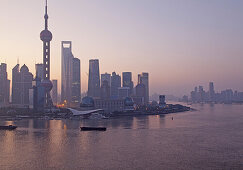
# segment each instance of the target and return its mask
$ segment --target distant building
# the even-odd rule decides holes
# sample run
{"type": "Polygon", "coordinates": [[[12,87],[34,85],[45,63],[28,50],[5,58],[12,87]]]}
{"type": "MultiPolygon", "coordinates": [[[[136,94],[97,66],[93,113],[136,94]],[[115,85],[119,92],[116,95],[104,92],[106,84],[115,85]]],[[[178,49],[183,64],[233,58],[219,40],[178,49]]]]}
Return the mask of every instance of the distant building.
{"type": "Polygon", "coordinates": [[[165,95],[160,95],[159,98],[159,105],[166,105],[165,99],[165,95]]]}
{"type": "Polygon", "coordinates": [[[81,77],[80,79],[81,75],[80,70],[81,70],[80,65],[80,60],[77,58],[73,58],[72,67],[72,85],[71,94],[72,92],[71,98],[72,96],[71,100],[72,106],[79,106],[79,105],[81,101],[81,77]]]}
{"type": "Polygon", "coordinates": [[[28,68],[25,64],[21,67],[20,72],[20,104],[25,105],[29,105],[29,89],[31,89],[32,88],[33,74],[29,72],[29,69],[28,68]]]}
{"type": "Polygon", "coordinates": [[[40,78],[42,81],[44,78],[44,71],[43,70],[44,68],[43,64],[37,64],[35,65],[36,71],[36,77],[40,78]]]}
{"type": "Polygon", "coordinates": [[[118,98],[118,88],[122,87],[121,86],[121,77],[117,74],[114,72],[113,71],[111,78],[111,98],[115,99],[118,98]]]}
{"type": "Polygon", "coordinates": [[[139,84],[135,87],[136,91],[135,89],[136,93],[136,98],[133,97],[135,103],[140,105],[144,105],[145,104],[146,92],[146,88],[144,84],[139,84]]]}
{"type": "Polygon", "coordinates": [[[104,80],[101,86],[101,99],[110,99],[110,87],[107,80],[104,80]]]}
{"type": "Polygon", "coordinates": [[[19,64],[17,64],[12,70],[12,103],[15,104],[21,104],[21,82],[20,75],[19,64]]]}
{"type": "Polygon", "coordinates": [[[129,89],[129,96],[132,96],[133,92],[133,87],[134,85],[132,79],[132,73],[130,72],[123,72],[122,75],[122,83],[123,87],[128,87],[129,89]]]}
{"type": "Polygon", "coordinates": [[[143,74],[139,74],[138,77],[138,84],[144,84],[146,93],[145,95],[144,102],[147,103],[149,102],[149,74],[147,73],[141,73],[143,74]]]}
{"type": "Polygon", "coordinates": [[[130,91],[130,88],[128,87],[121,87],[119,88],[118,89],[118,98],[122,99],[126,99],[124,98],[131,96],[129,95],[130,91]]]}
{"type": "Polygon", "coordinates": [[[101,86],[102,86],[104,81],[107,81],[109,86],[111,86],[111,74],[105,73],[106,74],[101,74],[101,86]]]}
{"type": "Polygon", "coordinates": [[[128,112],[134,111],[133,102],[134,101],[130,98],[129,97],[124,99],[94,99],[91,97],[86,96],[86,97],[83,98],[80,106],[81,108],[79,109],[84,110],[101,109],[103,109],[105,113],[118,112],[123,112],[130,111],[128,112]]]}
{"type": "Polygon", "coordinates": [[[80,76],[81,78],[80,69],[80,61],[78,58],[74,58],[73,54],[72,53],[72,42],[70,41],[62,41],[62,64],[61,75],[62,73],[61,82],[61,101],[69,106],[78,104],[81,100],[81,85],[80,76]]]}
{"type": "Polygon", "coordinates": [[[0,66],[0,103],[2,103],[4,105],[9,104],[10,92],[10,80],[8,80],[7,68],[7,64],[3,63],[1,63],[0,66]]]}
{"type": "Polygon", "coordinates": [[[209,100],[211,101],[215,101],[215,95],[214,86],[213,82],[210,82],[209,85],[209,100]]]}
{"type": "MultiPolygon", "coordinates": [[[[30,95],[29,100],[30,100],[29,102],[30,108],[32,108],[37,112],[42,112],[44,111],[45,97],[45,88],[39,77],[36,77],[32,83],[33,86],[32,89],[29,89],[29,97],[30,95]]],[[[54,90],[53,88],[52,90],[54,90]]],[[[53,84],[54,86],[54,83],[53,84]]]]}
{"type": "Polygon", "coordinates": [[[58,89],[57,82],[59,81],[55,80],[52,80],[53,87],[51,92],[53,104],[56,105],[57,105],[58,101],[58,89]]]}
{"type": "Polygon", "coordinates": [[[61,55],[62,55],[61,77],[61,101],[69,104],[71,101],[72,77],[72,64],[74,56],[73,57],[72,50],[72,42],[70,41],[63,41],[61,42],[62,46],[62,50],[61,55]]]}
{"type": "Polygon", "coordinates": [[[88,88],[88,95],[89,97],[98,98],[100,97],[100,79],[99,64],[99,60],[97,59],[91,59],[93,60],[89,60],[89,71],[88,88]]]}

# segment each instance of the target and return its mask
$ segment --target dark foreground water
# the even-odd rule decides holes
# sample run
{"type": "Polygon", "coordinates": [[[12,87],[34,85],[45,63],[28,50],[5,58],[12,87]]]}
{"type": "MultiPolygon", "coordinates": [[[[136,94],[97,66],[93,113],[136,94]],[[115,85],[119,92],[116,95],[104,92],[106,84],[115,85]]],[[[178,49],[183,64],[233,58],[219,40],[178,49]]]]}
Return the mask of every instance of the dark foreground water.
{"type": "Polygon", "coordinates": [[[15,131],[0,131],[0,169],[22,169],[26,170],[31,169],[35,170],[42,169],[149,169],[169,169],[173,170],[180,169],[223,169],[227,170],[232,169],[243,169],[243,105],[192,105],[199,111],[173,114],[162,116],[125,117],[117,119],[89,120],[82,121],[68,120],[24,120],[13,122],[8,122],[0,121],[0,125],[5,124],[14,124],[20,127],[15,131]],[[79,126],[96,125],[105,126],[109,129],[105,132],[80,132],[79,126]]]}

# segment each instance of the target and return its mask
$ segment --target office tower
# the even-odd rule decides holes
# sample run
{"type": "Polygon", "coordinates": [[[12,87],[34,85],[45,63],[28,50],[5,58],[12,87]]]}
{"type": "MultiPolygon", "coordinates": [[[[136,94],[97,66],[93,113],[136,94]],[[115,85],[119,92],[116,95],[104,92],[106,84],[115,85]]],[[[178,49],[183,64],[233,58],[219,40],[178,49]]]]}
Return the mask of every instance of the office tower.
{"type": "Polygon", "coordinates": [[[46,0],[45,13],[44,17],[45,21],[45,28],[40,34],[40,38],[43,42],[43,77],[44,75],[43,83],[45,86],[45,107],[50,107],[52,106],[52,102],[50,94],[50,92],[52,88],[52,84],[50,80],[50,42],[52,39],[52,34],[48,29],[48,22],[47,5],[47,0],[46,0]]]}
{"type": "Polygon", "coordinates": [[[101,86],[101,98],[104,99],[110,99],[110,88],[109,84],[107,80],[104,80],[101,86]]]}
{"type": "Polygon", "coordinates": [[[146,103],[150,102],[149,101],[149,74],[147,73],[141,73],[143,74],[139,74],[138,77],[138,84],[144,84],[145,86],[146,93],[144,101],[146,103]]]}
{"type": "Polygon", "coordinates": [[[8,80],[7,69],[7,65],[8,64],[2,63],[0,65],[0,103],[7,104],[9,103],[10,89],[10,80],[8,80]]]}
{"type": "Polygon", "coordinates": [[[130,93],[129,95],[130,91],[130,88],[128,87],[122,87],[118,88],[118,97],[121,99],[126,99],[124,98],[129,97],[130,93]]]}
{"type": "Polygon", "coordinates": [[[118,98],[118,88],[122,87],[121,86],[121,76],[120,76],[114,72],[113,71],[111,78],[111,96],[113,99],[118,98]]]}
{"type": "Polygon", "coordinates": [[[199,100],[200,102],[204,102],[205,97],[205,93],[203,87],[204,86],[199,86],[199,100]]]}
{"type": "Polygon", "coordinates": [[[42,81],[44,78],[44,69],[43,71],[44,65],[42,64],[37,64],[35,65],[36,71],[36,77],[40,78],[42,81]]]}
{"type": "Polygon", "coordinates": [[[109,86],[111,86],[111,75],[107,73],[103,74],[101,74],[101,86],[102,86],[104,81],[107,81],[109,86]]]}
{"type": "Polygon", "coordinates": [[[51,92],[52,96],[53,105],[54,103],[56,105],[58,102],[57,97],[58,99],[58,91],[57,80],[52,80],[53,87],[51,92]]]}
{"type": "Polygon", "coordinates": [[[20,70],[20,104],[25,105],[29,105],[29,89],[33,88],[32,87],[33,76],[31,72],[30,74],[28,67],[25,65],[23,65],[20,70]]]}
{"type": "Polygon", "coordinates": [[[21,102],[21,96],[20,98],[21,90],[21,83],[20,79],[19,64],[17,64],[12,70],[12,103],[15,104],[20,104],[21,102]]]}
{"type": "Polygon", "coordinates": [[[88,88],[88,96],[90,97],[99,98],[100,96],[100,81],[99,64],[99,60],[97,59],[93,59],[89,60],[89,71],[88,88]]]}
{"type": "Polygon", "coordinates": [[[71,98],[72,80],[72,66],[74,55],[73,57],[72,50],[72,42],[70,41],[63,41],[61,42],[62,46],[62,53],[61,51],[62,59],[61,76],[61,101],[69,104],[71,102],[71,98]]]}
{"type": "Polygon", "coordinates": [[[133,88],[132,73],[130,72],[123,72],[122,75],[123,87],[127,87],[130,88],[129,91],[129,96],[131,96],[133,92],[133,88]]]}
{"type": "Polygon", "coordinates": [[[73,58],[72,61],[72,83],[71,94],[72,92],[71,97],[71,102],[73,106],[78,106],[80,105],[81,97],[81,89],[80,72],[80,60],[77,58],[73,58]]]}
{"type": "Polygon", "coordinates": [[[213,82],[210,82],[209,85],[209,99],[210,101],[214,101],[215,99],[214,100],[215,96],[214,98],[215,95],[214,86],[213,82]]]}
{"type": "Polygon", "coordinates": [[[141,105],[145,104],[146,92],[146,88],[144,84],[138,84],[135,88],[137,100],[138,101],[140,102],[137,104],[143,104],[141,105]],[[138,99],[139,97],[139,101],[138,99]]]}

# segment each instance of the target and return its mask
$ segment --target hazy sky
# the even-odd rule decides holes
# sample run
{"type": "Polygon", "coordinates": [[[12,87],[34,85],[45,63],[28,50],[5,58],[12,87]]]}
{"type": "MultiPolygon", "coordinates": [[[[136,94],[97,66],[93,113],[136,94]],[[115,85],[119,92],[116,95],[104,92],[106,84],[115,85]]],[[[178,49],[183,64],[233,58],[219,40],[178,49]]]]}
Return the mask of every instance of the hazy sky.
{"type": "MultiPolygon", "coordinates": [[[[201,84],[208,90],[208,81],[214,81],[216,90],[222,90],[229,87],[243,92],[243,0],[238,0],[49,0],[49,28],[53,35],[51,46],[51,78],[60,80],[61,74],[61,40],[69,40],[73,41],[73,54],[81,60],[82,91],[87,90],[87,83],[88,63],[89,59],[96,58],[100,60],[100,73],[117,71],[120,75],[122,71],[132,71],[135,85],[137,81],[137,74],[141,72],[150,72],[150,93],[156,92],[166,94],[182,95],[191,91],[194,86],[201,84]]],[[[44,0],[0,0],[0,62],[7,62],[8,66],[9,78],[11,78],[11,69],[16,65],[18,57],[21,65],[26,64],[34,74],[34,64],[42,62],[42,43],[39,37],[40,32],[44,29],[44,0]]]]}

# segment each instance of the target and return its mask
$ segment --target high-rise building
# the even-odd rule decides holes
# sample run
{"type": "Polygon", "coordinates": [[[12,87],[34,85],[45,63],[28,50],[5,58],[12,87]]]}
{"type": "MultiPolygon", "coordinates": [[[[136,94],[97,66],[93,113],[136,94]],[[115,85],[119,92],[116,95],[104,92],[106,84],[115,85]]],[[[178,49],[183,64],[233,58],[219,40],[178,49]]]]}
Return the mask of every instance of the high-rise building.
{"type": "Polygon", "coordinates": [[[8,80],[7,68],[7,64],[3,63],[1,63],[0,66],[0,103],[7,104],[9,103],[10,89],[10,80],[8,80]]]}
{"type": "Polygon", "coordinates": [[[40,78],[42,81],[44,78],[44,69],[43,71],[44,65],[42,64],[37,64],[35,65],[36,71],[36,77],[40,78]]]}
{"type": "Polygon", "coordinates": [[[57,80],[52,80],[53,87],[51,93],[53,104],[55,104],[55,106],[58,102],[58,91],[57,80]]]}
{"type": "Polygon", "coordinates": [[[110,87],[107,80],[104,80],[101,86],[101,99],[110,99],[110,87]]]}
{"type": "Polygon", "coordinates": [[[73,58],[72,61],[72,83],[71,94],[72,92],[71,97],[71,102],[73,106],[79,106],[81,101],[81,88],[80,71],[80,60],[77,58],[73,58]]]}
{"type": "Polygon", "coordinates": [[[210,82],[209,85],[209,100],[211,101],[215,101],[215,95],[214,86],[213,82],[210,82]]]}
{"type": "Polygon", "coordinates": [[[122,87],[121,86],[121,76],[120,76],[114,72],[113,71],[111,78],[111,96],[113,99],[118,98],[118,88],[122,87]]]}
{"type": "Polygon", "coordinates": [[[12,70],[12,103],[15,104],[20,104],[21,102],[21,96],[20,98],[21,92],[21,85],[19,65],[18,63],[12,70]]]}
{"type": "Polygon", "coordinates": [[[139,84],[135,87],[136,95],[136,100],[134,101],[138,101],[135,103],[143,105],[144,103],[145,105],[146,92],[146,88],[144,84],[139,84]]]}
{"type": "Polygon", "coordinates": [[[70,41],[63,41],[61,42],[62,46],[62,53],[61,51],[62,58],[61,63],[62,61],[61,72],[61,101],[69,104],[71,102],[72,86],[72,66],[74,55],[73,57],[72,50],[72,42],[70,41]]]}
{"type": "Polygon", "coordinates": [[[145,96],[144,102],[147,103],[149,102],[149,74],[147,73],[141,73],[143,74],[139,74],[138,77],[138,84],[144,84],[145,86],[146,95],[145,96]]]}
{"type": "Polygon", "coordinates": [[[118,97],[121,99],[126,99],[124,98],[129,97],[130,89],[129,87],[121,87],[119,88],[118,89],[118,97]]]}
{"type": "Polygon", "coordinates": [[[32,73],[30,73],[28,68],[25,64],[21,67],[20,72],[20,104],[25,105],[29,105],[29,89],[33,88],[32,87],[33,76],[32,73]]]}
{"type": "Polygon", "coordinates": [[[93,59],[89,60],[89,71],[88,88],[88,96],[90,97],[99,98],[100,96],[100,81],[99,64],[99,60],[97,59],[93,59]]]}
{"type": "Polygon", "coordinates": [[[52,84],[50,80],[50,43],[52,39],[52,34],[48,29],[48,22],[47,5],[47,0],[46,0],[45,13],[44,17],[45,21],[45,28],[40,34],[40,39],[42,40],[43,44],[43,74],[44,78],[42,83],[45,85],[45,99],[44,106],[47,107],[51,107],[52,105],[52,101],[51,97],[50,92],[52,88],[52,84]]]}
{"type": "Polygon", "coordinates": [[[107,73],[103,73],[105,74],[101,74],[101,86],[102,86],[104,81],[107,81],[109,86],[111,86],[111,75],[107,73]]]}
{"type": "Polygon", "coordinates": [[[132,79],[132,73],[130,72],[123,72],[122,75],[122,81],[123,87],[128,87],[129,89],[129,95],[130,97],[133,93],[133,85],[134,87],[132,79]]]}

